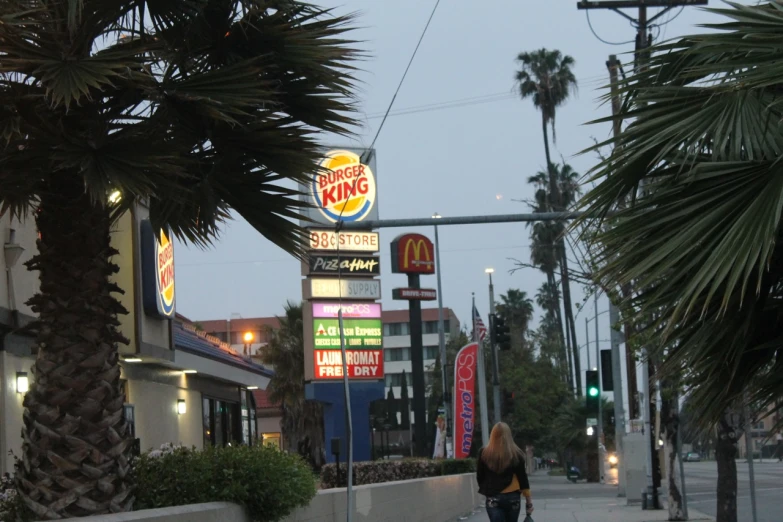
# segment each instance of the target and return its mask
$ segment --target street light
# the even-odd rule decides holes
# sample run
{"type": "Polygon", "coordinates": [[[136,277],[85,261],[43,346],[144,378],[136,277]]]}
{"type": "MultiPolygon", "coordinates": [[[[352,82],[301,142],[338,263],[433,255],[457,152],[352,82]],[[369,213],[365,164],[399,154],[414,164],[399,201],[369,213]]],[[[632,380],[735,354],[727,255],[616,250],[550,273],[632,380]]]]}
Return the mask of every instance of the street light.
{"type": "Polygon", "coordinates": [[[254,336],[253,332],[249,331],[246,331],[243,336],[244,343],[244,354],[246,355],[250,355],[250,345],[253,341],[254,340],[254,336]]]}
{"type": "MultiPolygon", "coordinates": [[[[439,243],[438,226],[434,224],[435,247],[437,286],[438,312],[438,322],[439,350],[441,363],[442,381],[442,387],[444,406],[446,413],[446,453],[445,457],[449,458],[449,441],[451,434],[451,412],[450,403],[451,403],[447,378],[448,374],[446,370],[447,361],[445,343],[445,331],[443,307],[441,271],[440,260],[439,243]]],[[[432,219],[440,219],[441,215],[437,212],[432,215],[432,219]]]]}
{"type": "Polygon", "coordinates": [[[491,267],[487,267],[484,272],[489,276],[489,307],[490,335],[489,335],[493,368],[493,385],[494,409],[495,423],[501,422],[501,410],[500,406],[501,402],[500,395],[499,370],[499,366],[497,350],[497,346],[493,339],[494,331],[493,325],[495,312],[494,293],[494,287],[492,279],[492,274],[496,271],[491,267]]]}

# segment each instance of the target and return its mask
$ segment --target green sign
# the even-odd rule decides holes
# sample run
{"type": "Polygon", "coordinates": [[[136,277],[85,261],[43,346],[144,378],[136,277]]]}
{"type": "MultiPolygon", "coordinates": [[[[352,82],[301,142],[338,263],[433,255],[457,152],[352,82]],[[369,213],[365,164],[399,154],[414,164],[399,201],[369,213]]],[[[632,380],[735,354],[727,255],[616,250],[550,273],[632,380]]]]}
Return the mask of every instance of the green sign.
{"type": "MultiPolygon", "coordinates": [[[[381,319],[343,319],[346,348],[367,348],[378,349],[382,347],[382,324],[381,319]]],[[[313,323],[314,345],[316,349],[340,349],[339,319],[315,319],[313,323]]]]}

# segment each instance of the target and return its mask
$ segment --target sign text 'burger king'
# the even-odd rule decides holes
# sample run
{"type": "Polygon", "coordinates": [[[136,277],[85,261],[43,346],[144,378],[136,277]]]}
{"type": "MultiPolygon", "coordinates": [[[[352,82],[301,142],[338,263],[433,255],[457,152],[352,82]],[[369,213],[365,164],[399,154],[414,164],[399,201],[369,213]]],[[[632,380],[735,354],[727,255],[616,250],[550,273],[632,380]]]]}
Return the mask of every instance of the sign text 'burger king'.
{"type": "Polygon", "coordinates": [[[374,174],[370,166],[362,163],[359,154],[346,150],[331,150],[325,154],[325,159],[321,162],[322,171],[315,175],[311,184],[310,191],[315,206],[320,214],[330,222],[336,222],[341,219],[346,222],[362,221],[370,216],[376,206],[376,184],[374,174]]]}

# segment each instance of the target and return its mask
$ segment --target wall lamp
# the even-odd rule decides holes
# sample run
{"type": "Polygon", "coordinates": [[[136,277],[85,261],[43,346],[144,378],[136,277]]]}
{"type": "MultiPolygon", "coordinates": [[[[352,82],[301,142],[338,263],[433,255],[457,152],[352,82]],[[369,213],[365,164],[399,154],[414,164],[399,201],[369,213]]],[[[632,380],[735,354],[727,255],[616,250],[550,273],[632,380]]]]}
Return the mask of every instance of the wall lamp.
{"type": "Polygon", "coordinates": [[[17,393],[23,394],[28,392],[29,388],[29,380],[27,372],[16,372],[16,389],[17,393]]]}
{"type": "Polygon", "coordinates": [[[177,402],[177,411],[178,415],[183,415],[187,413],[186,401],[180,398],[177,402]]]}

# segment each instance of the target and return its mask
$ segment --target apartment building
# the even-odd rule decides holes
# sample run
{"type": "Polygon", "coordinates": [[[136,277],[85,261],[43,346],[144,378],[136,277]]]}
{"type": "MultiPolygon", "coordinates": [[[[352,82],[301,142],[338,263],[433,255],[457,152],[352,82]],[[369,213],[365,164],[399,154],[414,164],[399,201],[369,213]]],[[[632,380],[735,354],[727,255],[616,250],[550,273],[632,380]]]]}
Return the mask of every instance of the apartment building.
{"type": "MultiPolygon", "coordinates": [[[[412,380],[410,376],[412,370],[409,310],[384,310],[382,315],[383,323],[384,362],[385,366],[386,394],[392,388],[395,397],[400,399],[402,390],[401,386],[403,370],[407,375],[408,395],[413,396],[412,380]]],[[[432,381],[433,371],[439,349],[438,322],[438,308],[424,308],[422,312],[422,322],[425,375],[425,383],[428,387],[432,381]]],[[[449,308],[444,308],[444,329],[447,343],[449,339],[459,335],[460,327],[460,322],[453,310],[449,308]]]]}

